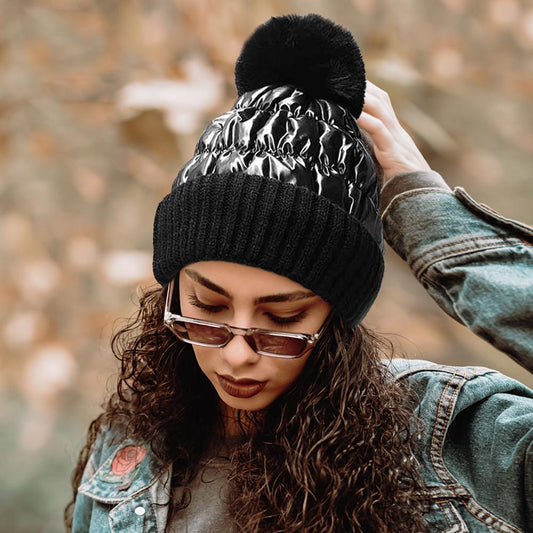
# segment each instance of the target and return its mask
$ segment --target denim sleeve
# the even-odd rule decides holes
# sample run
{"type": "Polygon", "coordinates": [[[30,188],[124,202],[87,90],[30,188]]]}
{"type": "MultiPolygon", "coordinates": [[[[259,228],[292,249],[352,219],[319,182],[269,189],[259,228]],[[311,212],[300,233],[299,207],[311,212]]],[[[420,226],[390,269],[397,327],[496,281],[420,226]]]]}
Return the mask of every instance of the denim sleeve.
{"type": "Polygon", "coordinates": [[[417,444],[417,450],[428,493],[433,501],[426,515],[429,526],[428,531],[494,532],[519,533],[533,530],[527,525],[533,524],[533,391],[519,382],[490,369],[478,367],[452,367],[419,360],[394,359],[388,365],[396,379],[406,380],[420,401],[416,411],[425,428],[417,444]]]}
{"type": "MultiPolygon", "coordinates": [[[[108,530],[107,519],[105,524],[94,524],[94,511],[95,501],[83,494],[78,492],[75,503],[73,516],[72,533],[89,533],[94,531],[98,531],[104,533],[108,530]]],[[[106,450],[113,437],[113,432],[106,428],[102,429],[92,448],[80,482],[80,486],[86,482],[95,474],[102,462],[106,457],[106,450]]]]}
{"type": "Polygon", "coordinates": [[[446,467],[460,484],[468,489],[473,499],[467,505],[470,514],[485,522],[490,522],[490,518],[476,507],[476,503],[497,516],[506,518],[523,531],[527,531],[533,520],[533,401],[532,392],[518,383],[512,388],[512,381],[495,373],[478,377],[466,385],[461,393],[454,418],[448,430],[443,449],[443,460],[446,467]],[[490,390],[498,381],[502,382],[501,389],[509,388],[493,394],[490,390]],[[478,400],[481,395],[486,396],[478,400]]]}
{"type": "MultiPolygon", "coordinates": [[[[73,516],[72,533],[86,533],[90,531],[91,522],[91,518],[93,511],[93,507],[94,501],[82,494],[77,493],[73,516]]],[[[86,482],[96,471],[98,466],[99,457],[101,453],[101,439],[93,449],[85,468],[81,482],[82,483],[86,482]]]]}
{"type": "MultiPolygon", "coordinates": [[[[383,212],[384,235],[388,243],[409,265],[416,277],[443,310],[529,370],[533,372],[533,228],[522,223],[505,218],[474,200],[460,187],[452,191],[441,181],[431,178],[437,173],[420,173],[426,182],[421,187],[398,191],[386,202],[383,212]]],[[[416,183],[418,173],[413,173],[403,181],[416,183]]]]}

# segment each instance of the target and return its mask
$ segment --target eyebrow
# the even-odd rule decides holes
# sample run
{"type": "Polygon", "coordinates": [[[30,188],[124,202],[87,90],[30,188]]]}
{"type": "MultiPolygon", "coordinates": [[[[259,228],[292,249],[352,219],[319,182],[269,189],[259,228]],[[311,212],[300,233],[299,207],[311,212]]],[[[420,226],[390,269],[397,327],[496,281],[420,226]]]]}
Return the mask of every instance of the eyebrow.
{"type": "Polygon", "coordinates": [[[199,283],[205,287],[226,297],[231,299],[231,295],[224,289],[210,280],[206,278],[197,272],[191,269],[184,269],[185,273],[193,280],[199,283]]]}
{"type": "Polygon", "coordinates": [[[315,297],[317,296],[314,293],[309,291],[296,291],[289,293],[283,293],[256,298],[254,302],[255,304],[270,303],[289,302],[315,297]]]}
{"type": "MultiPolygon", "coordinates": [[[[299,300],[316,297],[316,294],[310,291],[296,291],[288,293],[282,293],[259,297],[254,300],[255,305],[266,303],[276,303],[297,301],[299,300]]],[[[194,270],[185,268],[184,271],[190,278],[207,288],[232,300],[231,294],[221,287],[203,276],[194,270]]]]}

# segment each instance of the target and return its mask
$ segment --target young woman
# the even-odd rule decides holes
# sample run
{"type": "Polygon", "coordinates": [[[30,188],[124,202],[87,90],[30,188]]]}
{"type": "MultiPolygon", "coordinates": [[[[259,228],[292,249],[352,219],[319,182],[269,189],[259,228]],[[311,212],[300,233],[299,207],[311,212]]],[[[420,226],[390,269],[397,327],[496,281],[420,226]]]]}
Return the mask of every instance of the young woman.
{"type": "Polygon", "coordinates": [[[452,192],[438,174],[432,172],[409,136],[399,125],[386,94],[366,81],[359,51],[349,32],[317,16],[275,18],[259,28],[246,44],[235,68],[239,98],[233,108],[207,126],[192,160],[181,169],[170,193],[159,205],[154,224],[154,274],[162,287],[143,295],[136,319],[114,337],[113,348],[123,364],[119,384],[104,413],[93,422],[73,479],[74,499],[66,513],[67,529],[74,531],[301,532],[527,531],[533,522],[533,391],[489,369],[444,367],[421,361],[391,360],[387,344],[360,324],[378,291],[383,271],[383,228],[388,242],[406,259],[428,291],[447,312],[529,368],[533,367],[533,229],[498,215],[473,201],[461,188],[452,192]],[[373,155],[363,140],[355,118],[373,143],[373,155]],[[383,227],[380,214],[378,177],[382,184],[383,227]]]}

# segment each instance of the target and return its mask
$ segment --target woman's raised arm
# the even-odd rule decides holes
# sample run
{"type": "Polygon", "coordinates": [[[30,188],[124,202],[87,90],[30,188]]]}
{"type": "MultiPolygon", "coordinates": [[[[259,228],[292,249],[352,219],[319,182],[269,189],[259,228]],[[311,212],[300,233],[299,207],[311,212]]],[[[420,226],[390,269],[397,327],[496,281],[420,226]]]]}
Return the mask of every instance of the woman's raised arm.
{"type": "Polygon", "coordinates": [[[382,187],[382,215],[385,239],[391,246],[409,265],[417,278],[444,311],[528,369],[533,371],[533,228],[502,216],[471,198],[463,188],[450,189],[442,177],[431,169],[411,138],[398,121],[387,93],[368,82],[363,114],[357,122],[371,137],[376,158],[383,168],[382,187]]]}

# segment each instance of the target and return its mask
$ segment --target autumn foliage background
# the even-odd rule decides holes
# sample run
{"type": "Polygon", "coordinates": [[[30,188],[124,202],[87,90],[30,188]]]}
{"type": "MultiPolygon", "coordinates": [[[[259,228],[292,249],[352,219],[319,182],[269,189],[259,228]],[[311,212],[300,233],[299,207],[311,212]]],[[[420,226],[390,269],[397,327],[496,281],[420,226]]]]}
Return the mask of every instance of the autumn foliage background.
{"type": "MultiPolygon", "coordinates": [[[[389,91],[399,115],[431,163],[451,184],[464,186],[472,195],[506,215],[533,224],[531,158],[533,147],[533,7],[524,0],[218,0],[0,0],[0,356],[0,474],[0,530],[8,532],[61,532],[63,507],[70,497],[69,478],[88,425],[116,380],[117,366],[107,345],[116,320],[133,314],[137,287],[151,285],[151,237],[153,214],[180,166],[190,157],[200,133],[209,120],[229,108],[234,100],[233,65],[244,40],[258,24],[278,14],[318,12],[351,29],[363,50],[369,78],[389,91]]],[[[510,360],[461,328],[434,305],[391,249],[387,250],[388,269],[380,297],[366,323],[389,334],[399,349],[408,355],[454,364],[475,364],[494,367],[532,385],[533,379],[510,360]]]]}

